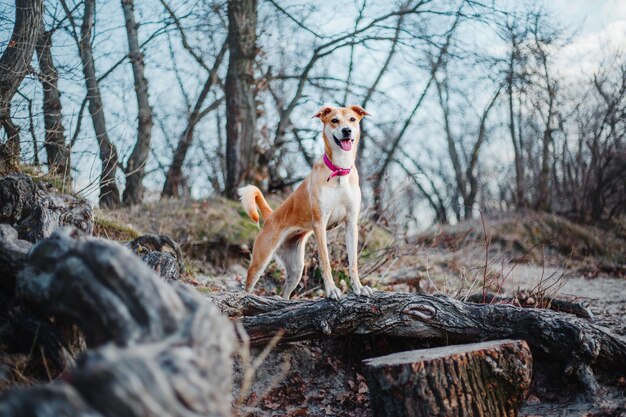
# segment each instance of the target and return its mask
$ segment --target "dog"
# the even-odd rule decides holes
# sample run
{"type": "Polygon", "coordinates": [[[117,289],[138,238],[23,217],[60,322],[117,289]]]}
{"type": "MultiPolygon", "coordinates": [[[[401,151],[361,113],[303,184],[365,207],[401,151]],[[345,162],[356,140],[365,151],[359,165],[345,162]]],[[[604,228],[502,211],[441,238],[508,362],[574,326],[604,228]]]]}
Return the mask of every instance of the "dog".
{"type": "Polygon", "coordinates": [[[358,295],[371,296],[374,289],[361,284],[358,273],[357,259],[358,223],[361,201],[359,178],[355,163],[360,135],[360,120],[370,114],[361,107],[356,105],[345,107],[323,106],[313,117],[323,121],[322,132],[325,154],[314,163],[312,170],[292,194],[273,212],[259,189],[251,184],[238,190],[242,205],[250,219],[259,224],[259,210],[265,222],[254,243],[252,257],[245,284],[245,291],[250,293],[263,272],[274,255],[284,264],[287,278],[281,295],[288,300],[301,279],[304,265],[305,245],[311,234],[315,235],[319,249],[325,293],[328,298],[339,299],[343,294],[333,281],[327,245],[327,232],[344,222],[346,229],[346,242],[349,264],[349,274],[353,291],[358,295]]]}

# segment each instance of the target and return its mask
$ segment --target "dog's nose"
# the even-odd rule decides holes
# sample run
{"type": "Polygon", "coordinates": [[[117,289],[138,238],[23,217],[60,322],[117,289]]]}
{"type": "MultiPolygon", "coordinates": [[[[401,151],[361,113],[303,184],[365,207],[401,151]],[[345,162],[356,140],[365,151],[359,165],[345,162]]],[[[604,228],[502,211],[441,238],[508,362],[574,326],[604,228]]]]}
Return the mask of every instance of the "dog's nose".
{"type": "Polygon", "coordinates": [[[348,137],[350,136],[352,131],[351,129],[346,127],[347,128],[343,128],[342,131],[344,137],[348,137]]]}

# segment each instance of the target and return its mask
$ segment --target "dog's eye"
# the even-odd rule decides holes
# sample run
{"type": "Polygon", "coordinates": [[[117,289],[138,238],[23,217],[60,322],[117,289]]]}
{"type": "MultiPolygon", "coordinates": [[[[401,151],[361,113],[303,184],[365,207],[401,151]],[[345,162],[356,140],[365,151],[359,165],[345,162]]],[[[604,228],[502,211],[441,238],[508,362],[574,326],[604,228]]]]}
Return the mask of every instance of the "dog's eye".
{"type": "Polygon", "coordinates": [[[356,118],[352,117],[350,119],[351,122],[355,122],[356,120],[356,118]]]}
{"type": "Polygon", "coordinates": [[[336,124],[337,123],[340,121],[336,118],[335,118],[331,120],[331,122],[336,124]]]}

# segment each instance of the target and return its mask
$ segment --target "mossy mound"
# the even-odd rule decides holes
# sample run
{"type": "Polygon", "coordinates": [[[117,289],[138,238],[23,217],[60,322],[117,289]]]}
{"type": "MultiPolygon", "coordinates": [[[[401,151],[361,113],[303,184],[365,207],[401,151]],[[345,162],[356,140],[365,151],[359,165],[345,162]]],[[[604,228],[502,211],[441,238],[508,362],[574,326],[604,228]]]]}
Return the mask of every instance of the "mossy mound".
{"type": "Polygon", "coordinates": [[[617,227],[609,226],[602,228],[597,226],[577,224],[557,215],[526,210],[516,212],[500,214],[482,220],[478,219],[440,228],[435,232],[421,234],[417,239],[418,243],[431,247],[436,247],[449,250],[456,250],[473,245],[485,245],[488,241],[491,249],[508,253],[513,259],[520,262],[558,264],[568,264],[585,272],[603,272],[623,276],[626,272],[626,241],[617,227]]]}

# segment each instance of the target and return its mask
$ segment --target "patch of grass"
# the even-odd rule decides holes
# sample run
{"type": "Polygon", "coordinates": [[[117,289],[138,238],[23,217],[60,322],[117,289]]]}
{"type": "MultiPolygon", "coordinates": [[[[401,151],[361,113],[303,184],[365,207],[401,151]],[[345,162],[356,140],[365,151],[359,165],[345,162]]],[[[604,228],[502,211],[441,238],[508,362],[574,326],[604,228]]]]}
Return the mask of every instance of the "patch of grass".
{"type": "Polygon", "coordinates": [[[393,234],[384,228],[376,224],[368,223],[364,222],[359,234],[359,237],[362,242],[362,249],[360,253],[360,258],[366,260],[370,258],[380,251],[390,247],[398,240],[393,235],[393,234]]]}
{"type": "Polygon", "coordinates": [[[110,217],[127,223],[139,229],[161,234],[167,234],[179,242],[220,241],[236,244],[252,243],[258,231],[256,225],[249,220],[237,202],[218,197],[207,200],[193,201],[167,200],[144,204],[128,209],[115,210],[108,213],[110,217]]]}
{"type": "Polygon", "coordinates": [[[603,260],[616,260],[620,257],[625,257],[623,240],[618,238],[615,234],[601,230],[593,226],[576,224],[562,217],[546,213],[522,212],[508,218],[492,221],[491,226],[492,242],[499,244],[506,250],[527,253],[537,262],[540,251],[532,251],[536,246],[544,246],[557,255],[575,260],[583,260],[587,258],[595,258],[603,260]]]}
{"type": "Polygon", "coordinates": [[[130,225],[124,224],[114,219],[109,217],[101,211],[97,211],[95,215],[94,224],[94,236],[101,237],[117,241],[129,241],[134,239],[141,235],[141,233],[130,225]]]}
{"type": "Polygon", "coordinates": [[[32,180],[36,183],[43,183],[51,187],[55,190],[62,193],[71,195],[75,196],[71,189],[61,176],[49,173],[43,173],[40,166],[32,165],[21,165],[19,169],[20,172],[30,176],[32,180]]]}

